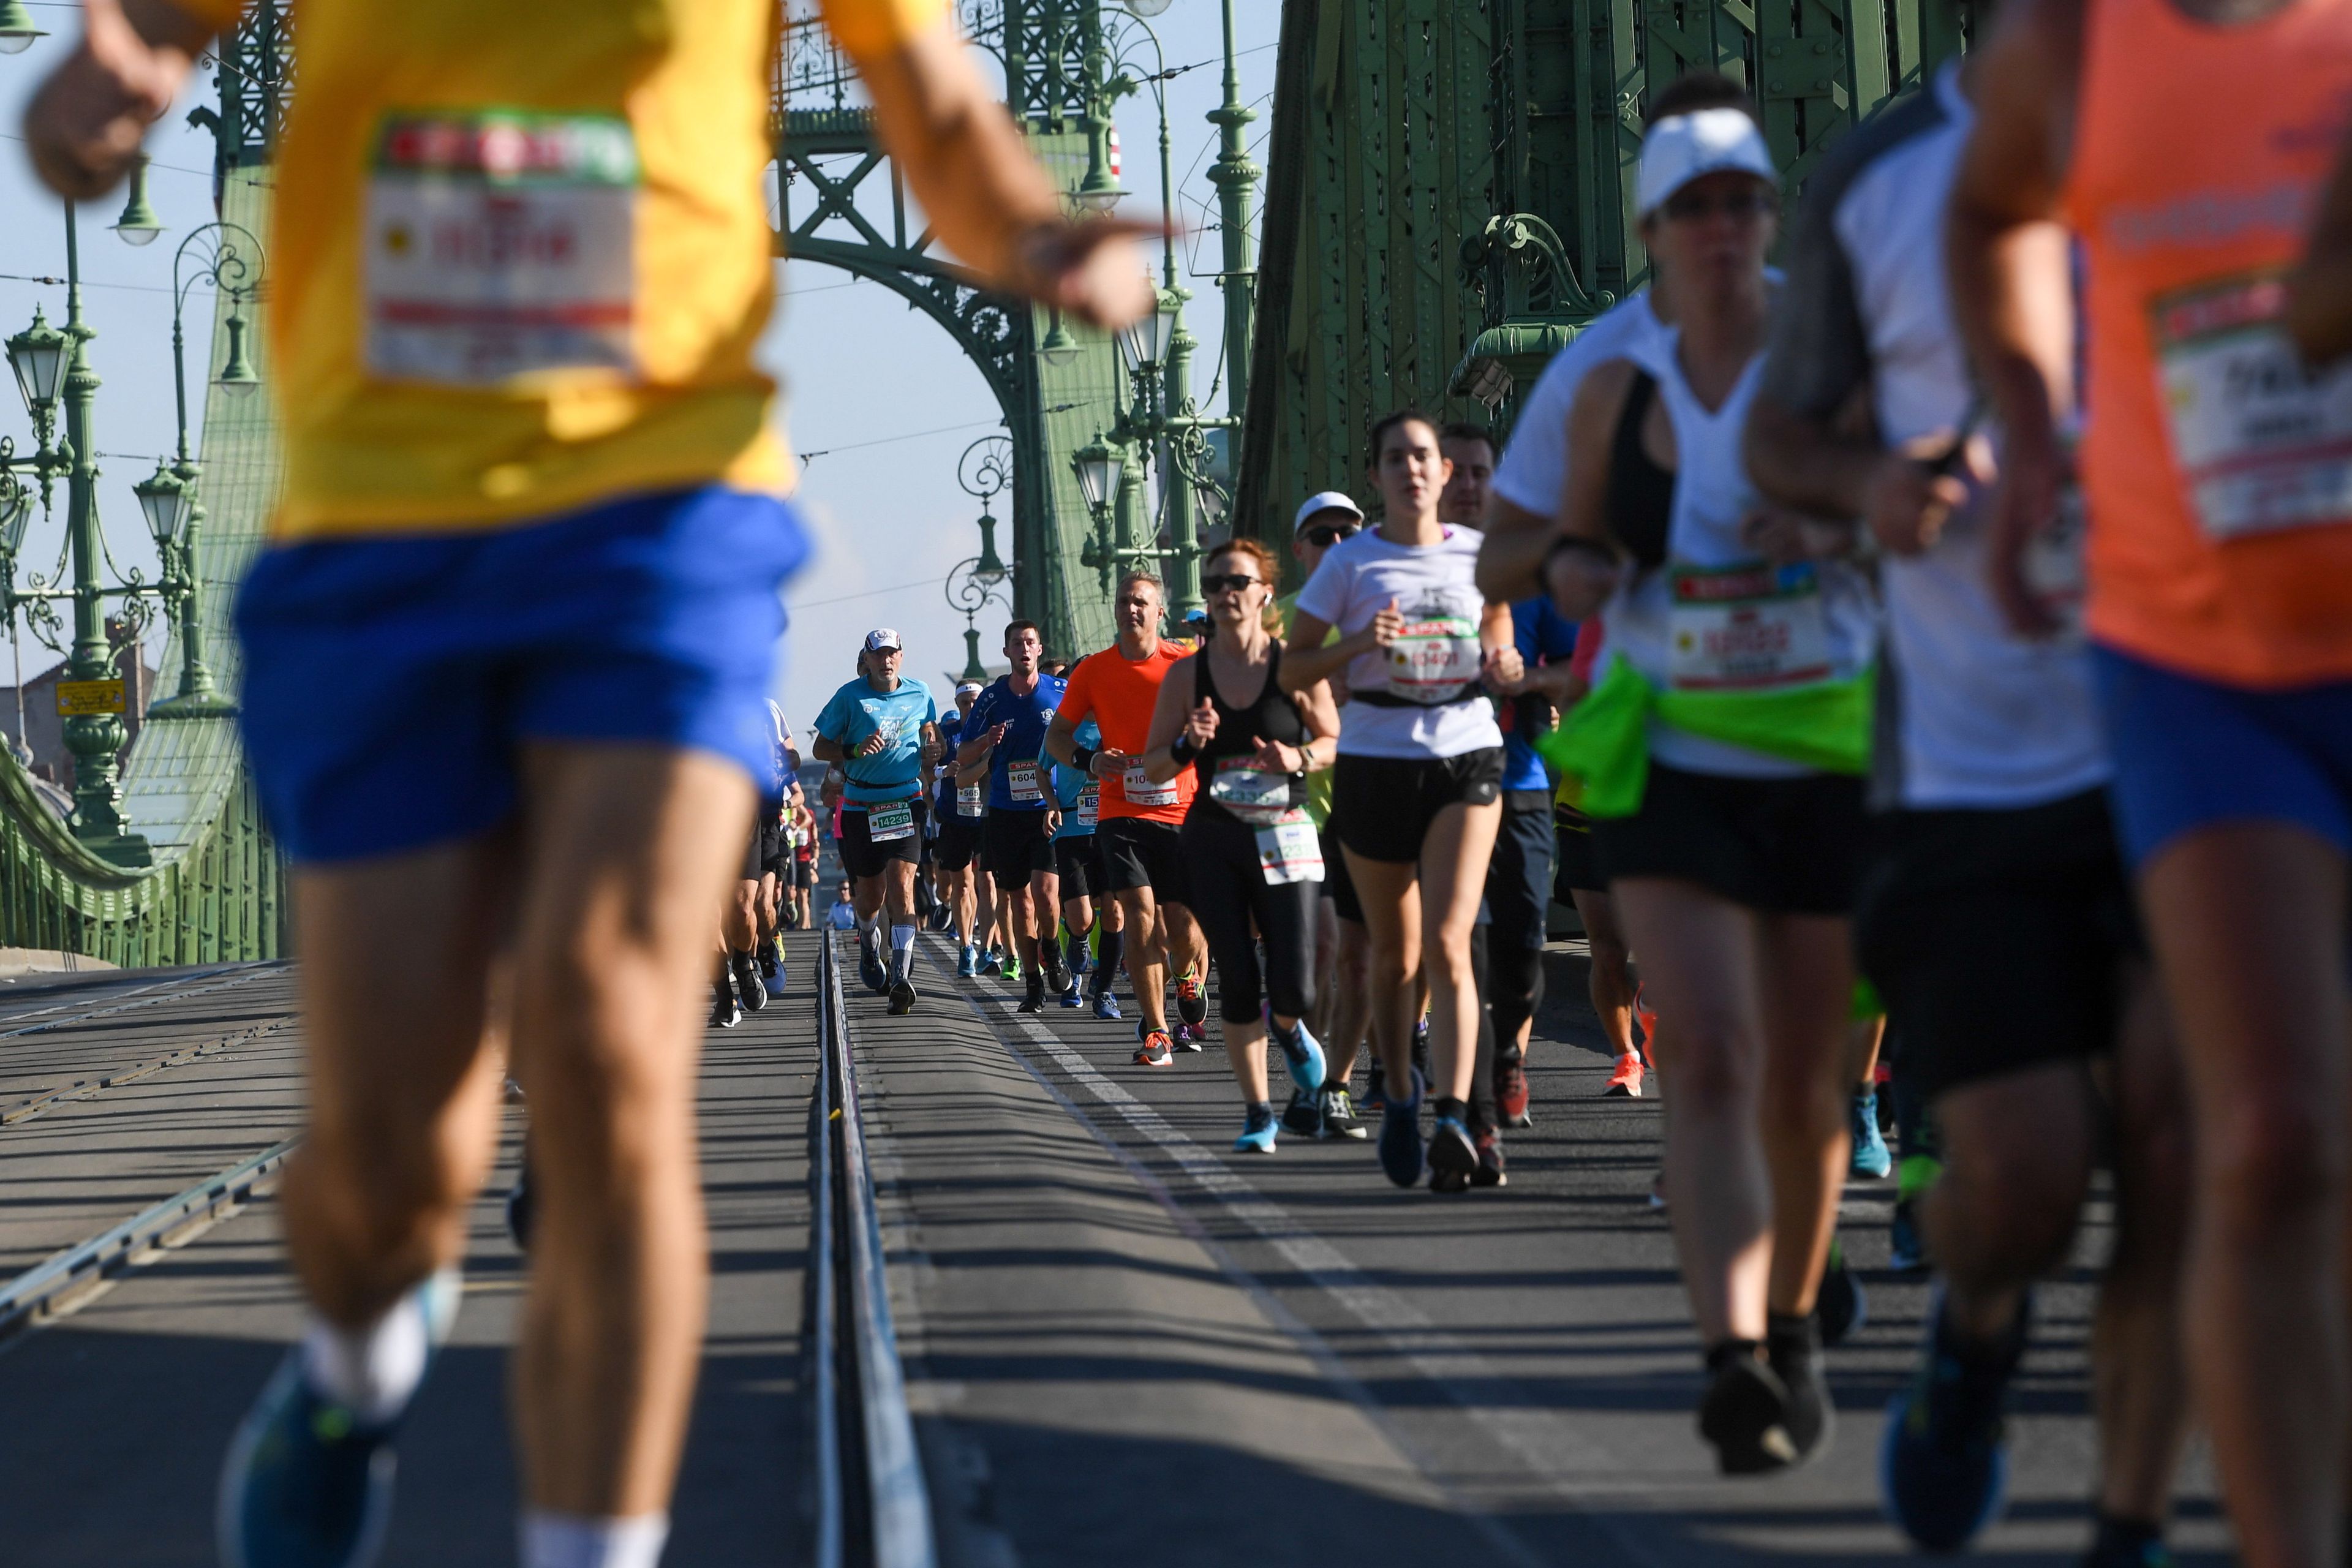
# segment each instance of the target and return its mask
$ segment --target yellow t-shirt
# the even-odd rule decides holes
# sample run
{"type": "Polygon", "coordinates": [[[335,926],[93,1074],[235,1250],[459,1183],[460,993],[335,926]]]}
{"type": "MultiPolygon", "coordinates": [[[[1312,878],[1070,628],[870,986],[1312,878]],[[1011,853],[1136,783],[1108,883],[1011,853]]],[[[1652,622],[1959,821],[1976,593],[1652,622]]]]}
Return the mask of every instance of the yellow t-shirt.
{"type": "MultiPolygon", "coordinates": [[[[302,0],[296,87],[278,157],[268,259],[269,343],[287,456],[287,490],[273,531],[281,538],[473,530],[545,518],[633,491],[713,482],[781,491],[791,482],[791,457],[768,423],[775,388],[752,358],[772,304],[774,256],[766,186],[778,6],[769,0],[302,0]]],[[[945,0],[824,0],[826,24],[852,58],[872,58],[948,19],[945,0]]],[[[236,24],[239,0],[178,0],[190,13],[225,28],[236,24]]]]}

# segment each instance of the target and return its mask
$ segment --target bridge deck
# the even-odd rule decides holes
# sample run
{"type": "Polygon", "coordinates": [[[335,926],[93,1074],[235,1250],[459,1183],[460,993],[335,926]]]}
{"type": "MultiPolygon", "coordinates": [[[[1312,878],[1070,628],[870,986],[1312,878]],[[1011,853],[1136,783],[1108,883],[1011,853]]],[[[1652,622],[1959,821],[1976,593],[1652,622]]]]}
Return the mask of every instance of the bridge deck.
{"type": "MultiPolygon", "coordinates": [[[[1831,1363],[1842,1422],[1832,1452],[1800,1475],[1758,1485],[1717,1480],[1690,1427],[1697,1366],[1664,1221],[1643,1196],[1657,1157],[1658,1104],[1595,1099],[1604,1072],[1574,954],[1559,952],[1532,1064],[1538,1128],[1513,1137],[1508,1189],[1447,1199],[1389,1189],[1366,1146],[1287,1139],[1273,1160],[1234,1157],[1231,1082],[1214,1051],[1154,1074],[1129,1067],[1132,1028],[1056,1009],[1024,1019],[1002,986],[950,980],[946,948],[926,935],[921,1010],[898,1020],[860,992],[849,999],[902,1347],[946,1562],[960,1565],[1421,1563],[1477,1551],[1497,1563],[1666,1563],[1901,1558],[1874,1499],[1876,1415],[1907,1368],[1927,1293],[1884,1276],[1885,1188],[1850,1190],[1846,1245],[1871,1287],[1871,1321],[1831,1363]]],[[[7,1562],[206,1564],[211,1485],[226,1436],[299,1322],[271,1204],[258,1200],[126,1273],[70,1312],[0,1346],[0,1471],[7,1562]]],[[[0,1279],[15,1273],[292,1131],[300,1095],[290,973],[273,966],[0,990],[0,1279]]],[[[682,1564],[794,1563],[805,1557],[801,1360],[813,939],[796,935],[788,997],[708,1044],[701,1105],[716,1262],[711,1332],[669,1561],[682,1564]]],[[[402,1500],[386,1562],[459,1568],[512,1562],[503,1366],[523,1278],[491,1196],[476,1209],[466,1310],[403,1441],[402,1500]]],[[[2090,1432],[2084,1410],[2087,1275],[2043,1293],[2040,1337],[2020,1389],[2015,1501],[1985,1552],[2020,1564],[2070,1562],[2086,1539],[2090,1432]]],[[[2189,1560],[2217,1561],[2223,1541],[2210,1474],[2193,1461],[2175,1538],[2189,1560]]],[[[492,1191],[511,1176],[517,1115],[492,1191]]]]}

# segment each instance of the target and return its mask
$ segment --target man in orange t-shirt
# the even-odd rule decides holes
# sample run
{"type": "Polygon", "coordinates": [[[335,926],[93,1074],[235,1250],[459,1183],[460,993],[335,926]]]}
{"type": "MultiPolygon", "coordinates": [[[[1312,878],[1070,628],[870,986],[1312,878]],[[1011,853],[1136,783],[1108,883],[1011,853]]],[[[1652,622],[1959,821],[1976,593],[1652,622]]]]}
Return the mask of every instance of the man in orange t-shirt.
{"type": "Polygon", "coordinates": [[[1114,647],[1086,658],[1073,671],[1044,743],[1048,756],[1101,779],[1097,843],[1108,889],[1128,920],[1127,965],[1139,1007],[1138,1065],[1169,1066],[1177,1044],[1198,1052],[1205,1037],[1206,939],[1189,910],[1179,829],[1197,784],[1190,769],[1165,784],[1152,784],[1142,774],[1140,761],[1160,684],[1171,668],[1190,652],[1158,635],[1166,600],[1160,578],[1138,568],[1121,577],[1113,606],[1118,636],[1114,647]],[[1172,1035],[1166,1026],[1161,949],[1180,963],[1179,1024],[1172,1035]],[[1076,744],[1076,731],[1091,714],[1100,727],[1102,746],[1091,752],[1076,744]]]}

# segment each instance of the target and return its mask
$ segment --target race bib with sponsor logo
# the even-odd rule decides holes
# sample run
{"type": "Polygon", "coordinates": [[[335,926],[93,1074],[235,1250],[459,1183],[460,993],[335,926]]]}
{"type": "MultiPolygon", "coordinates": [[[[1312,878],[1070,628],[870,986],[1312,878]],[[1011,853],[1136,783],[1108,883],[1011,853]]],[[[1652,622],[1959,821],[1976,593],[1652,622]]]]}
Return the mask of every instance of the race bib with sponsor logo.
{"type": "Polygon", "coordinates": [[[1683,690],[1760,691],[1824,680],[1832,675],[1828,636],[1817,571],[1810,562],[1778,567],[1759,563],[1726,569],[1673,568],[1669,575],[1670,607],[1668,671],[1670,686],[1683,690]]]}
{"type": "Polygon", "coordinates": [[[1035,760],[1009,762],[1007,765],[1007,781],[1010,796],[1016,803],[1034,803],[1043,799],[1039,764],[1035,760]]]}
{"type": "Polygon", "coordinates": [[[1290,816],[1297,800],[1293,775],[1269,772],[1258,767],[1254,757],[1237,756],[1220,759],[1209,787],[1212,799],[1245,823],[1267,826],[1290,816]]]}
{"type": "Polygon", "coordinates": [[[1257,829],[1255,836],[1262,873],[1268,885],[1284,885],[1297,882],[1320,882],[1326,879],[1318,833],[1302,810],[1286,820],[1257,829]]]}
{"type": "Polygon", "coordinates": [[[1131,758],[1127,761],[1121,782],[1124,799],[1130,805],[1149,808],[1174,805],[1180,794],[1173,779],[1155,784],[1146,776],[1142,761],[1139,758],[1131,758]]]}
{"type": "Polygon", "coordinates": [[[1433,597],[1403,609],[1405,626],[1386,650],[1388,694],[1404,701],[1433,706],[1462,700],[1465,688],[1480,678],[1483,658],[1475,599],[1458,605],[1444,597],[1433,597]]]}
{"type": "Polygon", "coordinates": [[[902,801],[889,804],[877,804],[868,807],[868,842],[882,843],[910,837],[914,831],[912,801],[902,801]]]}

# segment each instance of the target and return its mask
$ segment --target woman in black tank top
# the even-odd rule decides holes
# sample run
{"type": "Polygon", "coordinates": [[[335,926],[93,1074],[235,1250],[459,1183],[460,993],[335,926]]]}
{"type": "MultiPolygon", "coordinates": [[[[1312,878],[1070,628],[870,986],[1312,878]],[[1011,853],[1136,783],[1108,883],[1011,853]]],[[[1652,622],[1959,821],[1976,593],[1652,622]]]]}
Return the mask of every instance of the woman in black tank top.
{"type": "Polygon", "coordinates": [[[1319,682],[1294,698],[1277,681],[1281,646],[1265,621],[1278,574],[1271,552],[1253,539],[1222,544],[1208,557],[1202,581],[1213,633],[1202,650],[1172,668],[1161,686],[1142,763],[1148,778],[1162,783],[1190,765],[1201,784],[1181,829],[1193,913],[1205,931],[1217,976],[1227,1052],[1247,1109],[1237,1152],[1272,1152],[1277,1126],[1267,1089],[1265,1043],[1270,1032],[1288,1065],[1296,1087],[1281,1123],[1310,1135],[1319,1129],[1325,1085],[1322,1052],[1301,1021],[1313,1008],[1315,936],[1322,868],[1318,836],[1304,809],[1304,774],[1331,764],[1339,722],[1328,686],[1319,682]]]}

